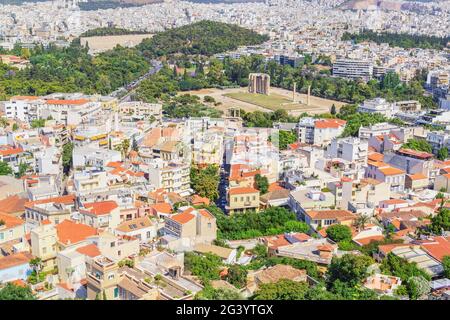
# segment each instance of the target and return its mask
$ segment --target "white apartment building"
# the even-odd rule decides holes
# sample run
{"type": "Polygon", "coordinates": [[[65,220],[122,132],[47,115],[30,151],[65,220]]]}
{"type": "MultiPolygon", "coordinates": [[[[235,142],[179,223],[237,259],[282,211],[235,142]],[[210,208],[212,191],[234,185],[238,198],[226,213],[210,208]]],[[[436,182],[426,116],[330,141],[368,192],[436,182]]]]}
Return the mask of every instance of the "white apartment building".
{"type": "Polygon", "coordinates": [[[72,152],[73,166],[75,169],[89,167],[94,167],[101,168],[106,166],[110,162],[118,162],[122,161],[122,157],[120,152],[115,150],[101,149],[86,147],[75,147],[72,152]]]}
{"type": "Polygon", "coordinates": [[[363,104],[359,105],[358,110],[359,112],[370,113],[379,113],[389,118],[393,116],[397,111],[398,113],[398,106],[395,104],[390,103],[385,100],[386,99],[380,98],[376,98],[371,100],[366,100],[363,104]]]}
{"type": "Polygon", "coordinates": [[[354,79],[361,79],[367,82],[373,77],[373,66],[372,62],[362,60],[342,59],[337,59],[333,65],[332,72],[334,76],[345,78],[354,79]]]}
{"type": "Polygon", "coordinates": [[[384,123],[380,123],[371,125],[367,127],[360,127],[358,137],[361,139],[369,139],[374,136],[379,136],[388,135],[391,131],[399,128],[398,126],[392,125],[386,122],[384,123]]]}
{"type": "Polygon", "coordinates": [[[309,117],[304,117],[306,118],[301,118],[297,126],[298,141],[302,143],[312,144],[320,146],[326,145],[330,143],[332,139],[337,137],[342,134],[345,128],[346,121],[339,119],[317,119],[309,117]]]}
{"type": "Polygon", "coordinates": [[[36,171],[40,174],[52,174],[60,172],[62,165],[62,155],[57,147],[50,147],[38,152],[34,153],[35,160],[36,166],[36,171]]]}
{"type": "Polygon", "coordinates": [[[190,164],[172,163],[167,163],[160,159],[153,159],[149,164],[149,168],[148,170],[150,183],[155,186],[156,189],[163,188],[167,192],[173,192],[178,194],[183,197],[192,194],[192,190],[190,187],[190,164]]]}

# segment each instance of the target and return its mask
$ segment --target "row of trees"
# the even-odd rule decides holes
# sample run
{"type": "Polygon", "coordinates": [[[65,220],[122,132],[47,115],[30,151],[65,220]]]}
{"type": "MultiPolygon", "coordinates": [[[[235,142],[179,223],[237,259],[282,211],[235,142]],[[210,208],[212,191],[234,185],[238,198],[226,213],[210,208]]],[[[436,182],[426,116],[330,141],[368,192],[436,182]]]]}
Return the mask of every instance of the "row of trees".
{"type": "Polygon", "coordinates": [[[295,213],[284,208],[278,207],[274,207],[258,212],[250,212],[228,216],[223,213],[218,207],[212,206],[208,207],[208,209],[216,218],[218,229],[218,238],[232,240],[253,238],[266,235],[274,235],[286,232],[306,232],[310,229],[305,223],[297,220],[295,213]]]}
{"type": "Polygon", "coordinates": [[[29,53],[31,66],[20,71],[0,63],[0,99],[3,100],[12,95],[45,95],[56,92],[76,92],[108,94],[118,88],[127,84],[147,72],[149,64],[136,49],[118,47],[93,57],[88,54],[88,49],[81,47],[79,43],[73,42],[69,48],[60,48],[53,46],[46,48],[38,46],[29,53]]]}
{"type": "Polygon", "coordinates": [[[378,44],[387,43],[391,46],[399,47],[408,49],[412,48],[433,49],[441,50],[445,48],[450,41],[450,37],[440,37],[423,35],[402,33],[376,32],[367,29],[357,34],[353,34],[346,32],[342,35],[342,40],[346,41],[351,40],[357,43],[368,41],[376,42],[378,44]]]}

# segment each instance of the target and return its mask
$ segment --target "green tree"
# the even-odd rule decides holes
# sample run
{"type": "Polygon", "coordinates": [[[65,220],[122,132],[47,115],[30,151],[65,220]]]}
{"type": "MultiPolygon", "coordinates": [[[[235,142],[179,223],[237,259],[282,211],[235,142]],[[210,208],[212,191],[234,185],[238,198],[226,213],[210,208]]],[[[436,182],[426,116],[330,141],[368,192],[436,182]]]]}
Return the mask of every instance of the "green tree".
{"type": "Polygon", "coordinates": [[[216,255],[208,253],[204,255],[200,255],[192,252],[187,252],[185,255],[185,266],[186,270],[190,272],[194,275],[199,277],[203,283],[207,283],[211,280],[218,280],[220,279],[219,275],[221,266],[223,265],[221,258],[216,255]]]}
{"type": "Polygon", "coordinates": [[[410,277],[407,281],[407,289],[409,296],[413,299],[417,299],[424,296],[425,295],[430,292],[430,286],[429,281],[422,276],[412,276],[414,277],[410,277]]]}
{"type": "Polygon", "coordinates": [[[191,182],[191,186],[196,193],[203,197],[206,197],[212,201],[216,200],[219,196],[218,188],[220,180],[219,171],[219,167],[216,165],[209,165],[205,168],[200,168],[196,166],[191,166],[190,176],[191,182]]]}
{"type": "Polygon", "coordinates": [[[404,145],[403,143],[402,148],[405,148],[420,151],[431,153],[432,152],[432,148],[430,144],[425,140],[421,139],[408,139],[408,140],[404,145]]]}
{"type": "Polygon", "coordinates": [[[332,115],[336,115],[336,113],[337,113],[335,104],[332,104],[332,106],[330,112],[332,115]]]}
{"type": "Polygon", "coordinates": [[[256,174],[255,176],[255,180],[256,188],[261,192],[259,193],[264,194],[268,192],[269,185],[267,177],[263,176],[259,174],[256,174]]]}
{"type": "Polygon", "coordinates": [[[373,263],[373,259],[368,256],[362,255],[358,255],[346,254],[341,257],[333,257],[331,263],[327,272],[327,280],[329,284],[334,283],[337,279],[351,286],[354,286],[360,283],[367,275],[367,268],[373,263]]]}
{"type": "Polygon", "coordinates": [[[14,123],[12,127],[12,131],[17,131],[19,128],[18,124],[16,123],[14,123]]]}
{"type": "Polygon", "coordinates": [[[72,165],[72,158],[73,148],[74,146],[72,142],[69,142],[63,145],[62,158],[62,165],[63,163],[64,172],[68,173],[72,165]]]}
{"type": "Polygon", "coordinates": [[[23,287],[15,285],[11,283],[7,283],[4,287],[0,289],[0,300],[34,300],[36,299],[32,292],[30,287],[23,287]]]}
{"type": "Polygon", "coordinates": [[[450,279],[450,255],[447,255],[443,257],[442,262],[443,267],[444,271],[444,275],[445,277],[450,279]]]}
{"type": "Polygon", "coordinates": [[[11,175],[13,172],[11,168],[8,164],[9,163],[3,162],[5,161],[0,161],[0,176],[5,175],[11,175]]]}
{"type": "Polygon", "coordinates": [[[204,289],[199,292],[195,295],[194,300],[242,300],[243,298],[238,292],[230,289],[226,289],[214,288],[209,285],[208,285],[204,287],[204,289]]]}
{"type": "Polygon", "coordinates": [[[41,258],[37,257],[30,260],[29,265],[32,267],[36,274],[37,279],[39,279],[39,272],[41,271],[43,264],[41,258]]]}
{"type": "Polygon", "coordinates": [[[333,225],[332,225],[326,229],[327,236],[331,239],[336,242],[347,241],[351,241],[352,239],[352,233],[351,228],[345,225],[335,224],[333,225]]]}
{"type": "Polygon", "coordinates": [[[359,230],[364,230],[366,225],[370,220],[370,219],[367,215],[363,214],[360,214],[355,220],[354,224],[358,229],[359,230]]]}
{"type": "Polygon", "coordinates": [[[442,161],[443,161],[448,158],[448,151],[447,147],[442,147],[444,148],[439,149],[437,156],[438,159],[442,161]]]}
{"type": "Polygon", "coordinates": [[[282,279],[275,283],[261,284],[258,290],[257,290],[252,298],[254,300],[304,300],[308,292],[309,287],[306,282],[297,282],[287,279],[282,279]]]}
{"type": "Polygon", "coordinates": [[[247,282],[247,270],[243,267],[239,265],[234,264],[228,268],[228,273],[226,279],[226,280],[237,288],[242,288],[246,286],[247,282]]]}
{"type": "Polygon", "coordinates": [[[444,231],[449,231],[450,229],[450,210],[446,208],[443,207],[439,209],[438,214],[431,218],[431,224],[427,227],[428,231],[432,233],[437,235],[441,235],[444,231]]]}

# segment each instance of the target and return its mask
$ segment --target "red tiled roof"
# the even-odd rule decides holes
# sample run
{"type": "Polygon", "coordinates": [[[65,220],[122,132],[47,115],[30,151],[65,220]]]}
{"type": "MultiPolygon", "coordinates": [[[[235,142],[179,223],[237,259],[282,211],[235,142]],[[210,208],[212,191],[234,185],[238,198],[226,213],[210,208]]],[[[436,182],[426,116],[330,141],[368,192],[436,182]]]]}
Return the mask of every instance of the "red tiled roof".
{"type": "Polygon", "coordinates": [[[438,260],[442,262],[443,257],[446,256],[450,256],[450,237],[446,237],[440,236],[439,237],[435,237],[434,240],[427,243],[422,243],[422,247],[433,257],[438,260]]]}
{"type": "Polygon", "coordinates": [[[54,99],[50,99],[45,101],[47,104],[60,105],[81,105],[85,104],[89,102],[89,100],[85,99],[68,100],[54,99]]]}
{"type": "Polygon", "coordinates": [[[254,188],[248,187],[235,187],[237,188],[232,188],[229,190],[229,194],[232,195],[240,194],[257,193],[260,191],[254,188]]]}
{"type": "Polygon", "coordinates": [[[17,253],[2,257],[0,257],[0,270],[2,270],[10,268],[28,263],[32,258],[31,254],[24,252],[20,252],[18,253],[17,253]]]}
{"type": "Polygon", "coordinates": [[[37,204],[54,203],[70,205],[70,204],[74,204],[75,200],[75,196],[73,195],[64,195],[66,196],[54,197],[52,198],[39,200],[31,201],[25,203],[25,207],[31,208],[32,207],[37,204]]]}
{"type": "Polygon", "coordinates": [[[65,244],[74,244],[82,241],[89,237],[97,234],[97,230],[94,228],[84,224],[74,222],[70,220],[64,220],[64,221],[55,226],[57,233],[59,241],[65,244]]]}
{"type": "Polygon", "coordinates": [[[181,224],[184,224],[190,221],[195,218],[195,215],[190,212],[194,211],[194,208],[190,208],[180,213],[170,216],[170,220],[171,219],[181,224]]]}
{"type": "Polygon", "coordinates": [[[346,125],[346,121],[339,119],[317,119],[314,124],[315,128],[323,129],[328,128],[338,128],[346,125]]]}
{"type": "Polygon", "coordinates": [[[168,214],[172,212],[172,206],[168,203],[157,203],[149,206],[154,209],[157,212],[166,213],[168,214]]]}
{"type": "Polygon", "coordinates": [[[25,210],[25,203],[29,200],[26,198],[21,198],[17,195],[13,195],[2,200],[0,200],[0,212],[5,213],[9,213],[9,214],[13,213],[22,212],[25,210]]]}
{"type": "Polygon", "coordinates": [[[90,203],[84,203],[83,206],[87,209],[82,211],[87,211],[92,214],[99,215],[103,215],[110,214],[112,210],[116,209],[118,206],[116,202],[111,200],[107,200],[109,201],[94,202],[90,203]]]}
{"type": "Polygon", "coordinates": [[[80,253],[93,258],[97,256],[101,255],[101,253],[98,247],[94,244],[90,244],[85,246],[77,248],[76,251],[78,251],[80,253]]]}
{"type": "Polygon", "coordinates": [[[7,145],[5,146],[0,146],[0,155],[5,156],[7,156],[22,153],[23,151],[24,150],[20,147],[17,147],[17,148],[7,145]]]}
{"type": "Polygon", "coordinates": [[[9,229],[9,228],[13,228],[24,224],[26,222],[21,219],[11,215],[7,214],[0,213],[0,221],[2,221],[6,224],[4,226],[9,229]]]}

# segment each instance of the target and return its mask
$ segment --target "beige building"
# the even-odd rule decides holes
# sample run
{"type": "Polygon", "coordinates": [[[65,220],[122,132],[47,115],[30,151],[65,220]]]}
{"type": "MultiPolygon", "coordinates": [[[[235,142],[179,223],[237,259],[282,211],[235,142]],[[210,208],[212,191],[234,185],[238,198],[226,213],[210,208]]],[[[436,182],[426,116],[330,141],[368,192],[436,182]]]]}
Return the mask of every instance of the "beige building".
{"type": "Polygon", "coordinates": [[[0,213],[0,256],[2,251],[4,251],[3,244],[15,242],[15,245],[23,249],[24,249],[25,239],[25,223],[22,219],[6,214],[0,213]]]}
{"type": "Polygon", "coordinates": [[[118,265],[114,261],[103,256],[98,256],[100,257],[95,258],[92,266],[91,272],[87,272],[87,299],[92,300],[99,299],[103,299],[103,295],[108,299],[116,299],[119,297],[119,293],[117,285],[119,281],[119,269],[118,265]]]}
{"type": "Polygon", "coordinates": [[[251,210],[259,211],[260,203],[260,193],[257,189],[250,187],[239,187],[235,188],[231,188],[228,193],[228,206],[226,207],[227,211],[231,214],[245,212],[251,210]]]}
{"type": "Polygon", "coordinates": [[[57,243],[58,240],[57,231],[53,224],[44,224],[31,230],[30,234],[31,236],[31,244],[32,252],[33,256],[37,257],[41,259],[43,264],[43,270],[51,270],[55,265],[55,261],[58,250],[57,243]]]}
{"type": "Polygon", "coordinates": [[[116,202],[109,200],[111,201],[106,201],[86,203],[83,204],[83,208],[80,208],[79,213],[81,218],[81,222],[92,227],[113,230],[120,224],[120,210],[116,202]]]}
{"type": "Polygon", "coordinates": [[[75,199],[74,195],[65,195],[67,196],[56,197],[40,200],[32,201],[25,203],[25,218],[28,225],[39,226],[41,222],[47,220],[56,225],[65,220],[70,218],[75,206],[75,199]]]}
{"type": "Polygon", "coordinates": [[[172,192],[177,193],[181,196],[186,196],[191,195],[192,191],[190,187],[190,164],[181,164],[171,163],[167,164],[159,163],[149,167],[149,178],[150,182],[154,185],[156,189],[163,188],[167,192],[172,192]]]}
{"type": "Polygon", "coordinates": [[[194,209],[193,207],[185,208],[180,208],[181,212],[167,217],[165,223],[164,230],[166,234],[175,238],[175,240],[173,244],[166,240],[162,239],[162,244],[174,247],[175,246],[191,247],[199,243],[210,243],[217,238],[217,230],[216,219],[207,209],[194,209]]]}
{"type": "Polygon", "coordinates": [[[434,185],[434,190],[440,191],[441,190],[445,190],[445,192],[450,192],[450,174],[443,174],[436,177],[434,185]]]}

